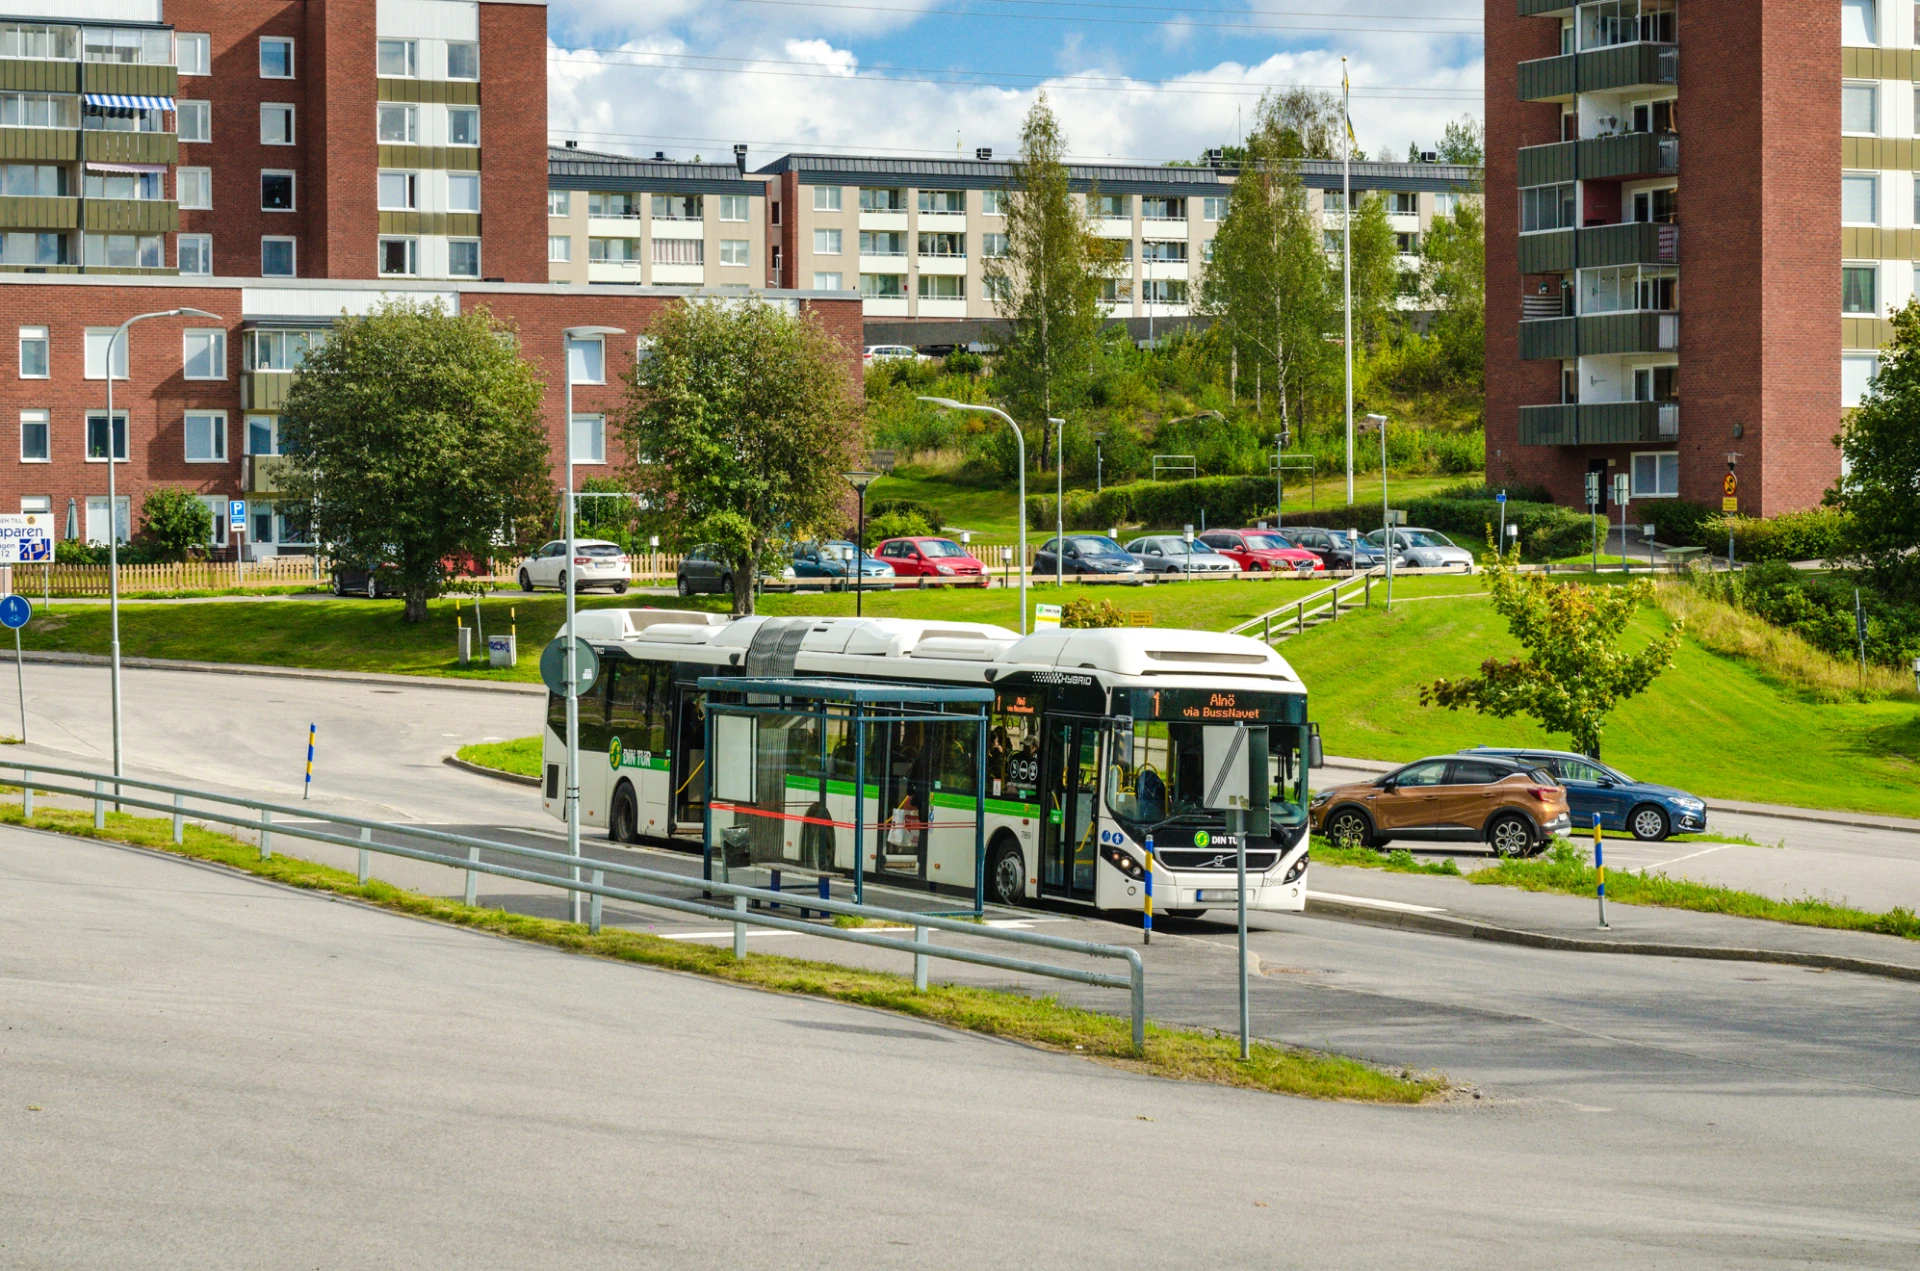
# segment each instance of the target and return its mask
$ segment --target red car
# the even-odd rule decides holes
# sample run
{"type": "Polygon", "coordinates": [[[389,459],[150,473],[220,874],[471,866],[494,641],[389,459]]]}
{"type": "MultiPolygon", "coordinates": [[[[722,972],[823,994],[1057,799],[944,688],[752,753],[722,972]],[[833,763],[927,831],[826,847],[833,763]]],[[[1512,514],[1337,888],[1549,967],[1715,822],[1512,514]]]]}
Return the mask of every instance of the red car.
{"type": "Polygon", "coordinates": [[[1325,570],[1324,560],[1315,553],[1296,546],[1281,533],[1260,529],[1212,530],[1199,535],[1199,540],[1220,553],[1234,560],[1241,570],[1307,573],[1325,570]]]}
{"type": "Polygon", "coordinates": [[[897,578],[921,577],[962,580],[984,587],[989,585],[990,576],[985,565],[952,540],[938,537],[888,539],[881,543],[873,554],[892,568],[897,578]]]}

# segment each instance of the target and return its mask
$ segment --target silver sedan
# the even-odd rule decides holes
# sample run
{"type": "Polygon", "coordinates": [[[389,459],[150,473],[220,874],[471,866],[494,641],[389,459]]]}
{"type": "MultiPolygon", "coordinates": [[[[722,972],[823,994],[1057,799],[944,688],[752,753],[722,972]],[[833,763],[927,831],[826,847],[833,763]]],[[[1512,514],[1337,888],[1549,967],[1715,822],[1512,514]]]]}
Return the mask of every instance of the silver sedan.
{"type": "MultiPolygon", "coordinates": [[[[1405,528],[1394,531],[1395,545],[1399,552],[1396,563],[1413,568],[1458,569],[1471,572],[1476,561],[1472,553],[1454,543],[1443,534],[1429,529],[1405,528]]],[[[1384,531],[1374,530],[1365,537],[1377,547],[1384,542],[1384,531]]]]}
{"type": "Polygon", "coordinates": [[[1125,549],[1150,573],[1183,574],[1209,574],[1232,573],[1238,568],[1232,559],[1197,542],[1189,546],[1182,537],[1174,535],[1141,537],[1128,543],[1125,549]]]}

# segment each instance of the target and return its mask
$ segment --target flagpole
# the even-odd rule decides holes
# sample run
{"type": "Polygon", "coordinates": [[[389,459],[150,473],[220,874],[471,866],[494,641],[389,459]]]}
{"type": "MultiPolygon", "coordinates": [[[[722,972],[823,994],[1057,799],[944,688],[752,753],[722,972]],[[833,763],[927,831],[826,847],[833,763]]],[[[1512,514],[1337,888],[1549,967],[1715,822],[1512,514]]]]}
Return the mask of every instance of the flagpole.
{"type": "Polygon", "coordinates": [[[1347,502],[1350,507],[1354,502],[1354,422],[1351,254],[1351,216],[1352,212],[1350,170],[1354,139],[1350,116],[1350,93],[1347,70],[1347,59],[1343,56],[1343,114],[1347,139],[1343,157],[1343,304],[1345,375],[1346,458],[1347,502]]]}

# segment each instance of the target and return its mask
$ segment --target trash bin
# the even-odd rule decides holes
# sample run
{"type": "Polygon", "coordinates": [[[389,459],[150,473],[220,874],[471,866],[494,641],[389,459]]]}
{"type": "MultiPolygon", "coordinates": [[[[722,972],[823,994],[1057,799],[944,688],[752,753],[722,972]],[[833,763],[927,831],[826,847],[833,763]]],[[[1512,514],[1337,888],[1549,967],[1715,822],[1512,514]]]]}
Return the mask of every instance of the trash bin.
{"type": "Polygon", "coordinates": [[[747,825],[722,827],[723,864],[729,872],[735,868],[743,868],[751,865],[751,843],[752,827],[747,825]]]}
{"type": "Polygon", "coordinates": [[[517,634],[491,636],[486,639],[490,665],[497,668],[511,668],[517,664],[517,634]]]}
{"type": "Polygon", "coordinates": [[[468,665],[471,659],[472,629],[463,626],[457,629],[458,662],[463,666],[468,665]]]}

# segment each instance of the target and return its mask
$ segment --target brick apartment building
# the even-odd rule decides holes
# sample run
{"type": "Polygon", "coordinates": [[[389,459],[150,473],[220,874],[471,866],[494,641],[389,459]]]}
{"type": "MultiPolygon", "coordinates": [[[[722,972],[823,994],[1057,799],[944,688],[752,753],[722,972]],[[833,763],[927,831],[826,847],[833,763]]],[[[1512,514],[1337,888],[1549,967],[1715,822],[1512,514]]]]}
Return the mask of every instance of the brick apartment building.
{"type": "Polygon", "coordinates": [[[1486,7],[1488,244],[1487,437],[1489,480],[1543,482],[1563,504],[1581,504],[1585,474],[1629,475],[1634,500],[1678,497],[1719,508],[1730,455],[1737,456],[1739,510],[1768,516],[1813,505],[1840,474],[1834,437],[1873,375],[1889,312],[1914,294],[1914,157],[1915,7],[1883,0],[1490,0],[1486,7]]]}
{"type": "MultiPolygon", "coordinates": [[[[716,199],[715,266],[700,277],[656,269],[640,276],[559,278],[553,269],[546,114],[546,7],[523,0],[166,0],[53,0],[54,15],[0,16],[0,330],[15,333],[14,365],[0,364],[0,447],[0,509],[71,514],[76,533],[103,542],[113,521],[124,537],[144,491],[158,483],[185,484],[211,503],[247,499],[249,553],[302,552],[277,501],[278,410],[307,347],[343,312],[364,312],[390,294],[436,299],[454,311],[482,305],[519,325],[522,348],[545,371],[550,439],[556,459],[572,443],[581,480],[620,458],[606,437],[605,414],[649,321],[664,307],[730,279],[735,237],[748,243],[742,274],[778,303],[819,312],[846,345],[850,377],[859,378],[860,313],[856,297],[765,291],[764,228],[754,207],[733,235],[734,202],[716,199]],[[614,326],[628,333],[575,352],[593,382],[578,387],[572,426],[564,419],[563,327],[614,326]],[[105,416],[107,336],[130,315],[185,306],[219,314],[219,321],[156,320],[134,326],[116,361],[115,426],[105,416]],[[121,461],[118,514],[108,511],[104,468],[110,448],[121,461]]],[[[700,256],[706,233],[683,222],[636,237],[680,237],[672,252],[700,256]]],[[[765,188],[729,167],[732,190],[765,188]]]]}

